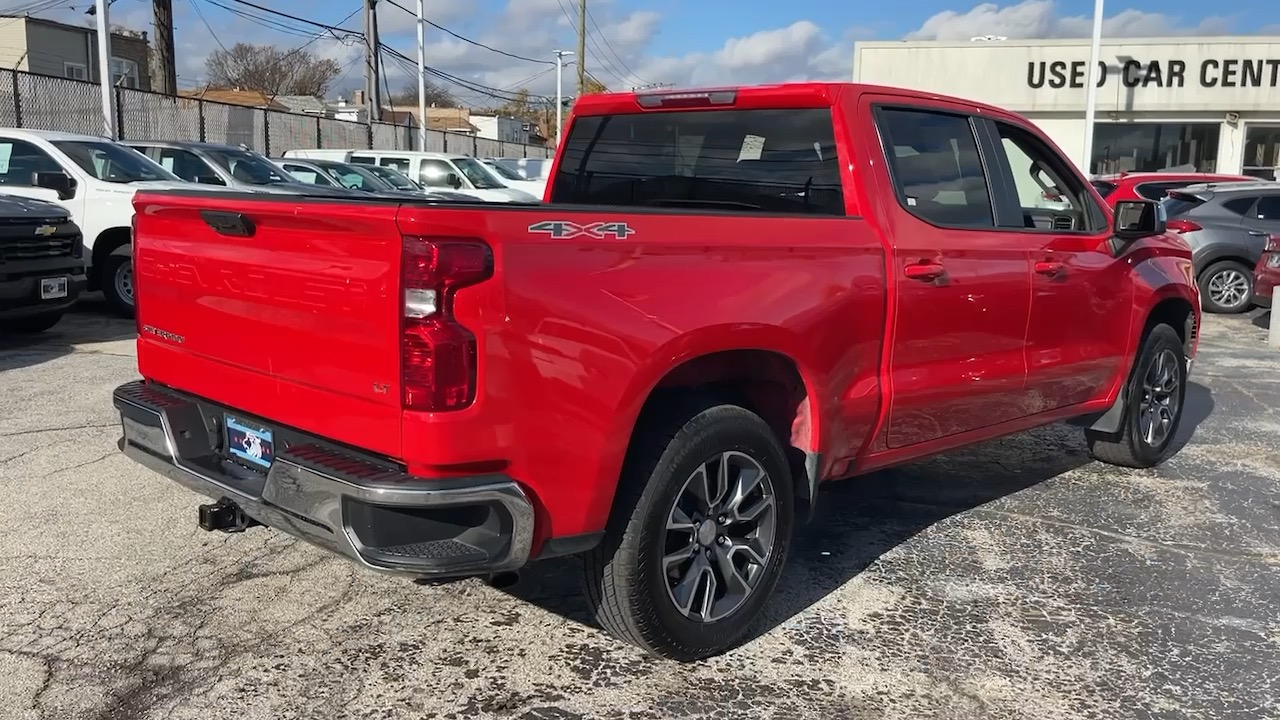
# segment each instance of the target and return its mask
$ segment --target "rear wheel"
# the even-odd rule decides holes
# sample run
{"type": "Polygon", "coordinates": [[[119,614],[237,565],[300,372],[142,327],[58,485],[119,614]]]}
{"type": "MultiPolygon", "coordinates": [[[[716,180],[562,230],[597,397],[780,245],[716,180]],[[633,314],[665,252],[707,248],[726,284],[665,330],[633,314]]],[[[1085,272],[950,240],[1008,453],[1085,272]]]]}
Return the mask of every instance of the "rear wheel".
{"type": "Polygon", "coordinates": [[[46,331],[54,327],[61,319],[64,313],[60,312],[47,313],[3,321],[0,326],[4,331],[17,334],[32,334],[46,331]]]}
{"type": "Polygon", "coordinates": [[[602,543],[584,559],[585,590],[601,625],[612,634],[657,655],[683,661],[707,658],[737,645],[774,590],[786,558],[793,525],[793,485],[785,454],[775,434],[759,416],[735,405],[719,405],[699,411],[690,418],[655,424],[639,431],[619,489],[620,497],[602,543]]]}
{"type": "Polygon", "coordinates": [[[134,313],[134,283],[131,246],[124,246],[114,251],[107,258],[101,270],[101,283],[105,299],[113,312],[124,317],[131,317],[134,313]]]}
{"type": "Polygon", "coordinates": [[[1183,414],[1187,376],[1187,366],[1185,352],[1180,338],[1170,325],[1161,324],[1155,326],[1145,339],[1127,387],[1127,399],[1119,435],[1087,434],[1089,446],[1094,457],[1103,462],[1124,467],[1145,468],[1157,465],[1168,457],[1183,414]]]}
{"type": "Polygon", "coordinates": [[[1207,311],[1215,313],[1241,313],[1250,307],[1253,293],[1253,270],[1238,262],[1229,260],[1215,263],[1210,266],[1200,275],[1199,282],[1203,308],[1207,311]]]}

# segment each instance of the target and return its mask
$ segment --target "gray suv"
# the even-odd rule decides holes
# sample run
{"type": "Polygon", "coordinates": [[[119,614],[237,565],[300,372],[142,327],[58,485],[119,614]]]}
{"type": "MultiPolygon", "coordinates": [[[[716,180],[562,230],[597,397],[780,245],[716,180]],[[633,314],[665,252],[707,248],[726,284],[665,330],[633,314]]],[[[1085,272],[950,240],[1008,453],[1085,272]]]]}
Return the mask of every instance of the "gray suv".
{"type": "Polygon", "coordinates": [[[1252,307],[1254,270],[1270,235],[1280,235],[1280,182],[1260,181],[1255,183],[1237,182],[1217,184],[1212,183],[1193,185],[1169,192],[1163,203],[1169,219],[1168,229],[1178,233],[1191,245],[1204,311],[1216,313],[1239,313],[1252,307]]]}
{"type": "Polygon", "coordinates": [[[249,192],[286,193],[313,193],[314,186],[304,184],[275,165],[270,160],[248,148],[207,142],[154,140],[128,140],[125,144],[140,152],[188,182],[222,186],[249,192]]]}

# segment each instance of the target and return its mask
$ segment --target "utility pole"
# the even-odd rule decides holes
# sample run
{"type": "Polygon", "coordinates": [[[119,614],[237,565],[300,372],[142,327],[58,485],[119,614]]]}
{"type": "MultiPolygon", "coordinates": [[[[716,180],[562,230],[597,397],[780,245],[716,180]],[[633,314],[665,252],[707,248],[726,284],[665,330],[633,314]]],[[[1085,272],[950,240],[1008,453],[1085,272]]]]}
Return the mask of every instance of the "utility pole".
{"type": "Polygon", "coordinates": [[[427,113],[426,106],[425,49],[425,15],[424,0],[417,0],[417,33],[418,55],[418,100],[419,112],[418,123],[419,151],[426,151],[426,144],[427,113]]]}
{"type": "Polygon", "coordinates": [[[171,96],[177,94],[172,0],[153,0],[153,29],[155,44],[155,53],[153,59],[151,77],[152,86],[151,90],[171,96]]]}
{"type": "Polygon", "coordinates": [[[1100,47],[1104,15],[1104,0],[1095,0],[1089,68],[1087,77],[1085,131],[1082,160],[1080,166],[1087,178],[1092,176],[1091,167],[1095,124],[1100,57],[1100,47]]]}
{"type": "Polygon", "coordinates": [[[380,94],[380,79],[379,64],[380,47],[376,14],[376,5],[379,0],[364,0],[364,15],[366,46],[365,91],[369,122],[380,120],[381,99],[380,94]]]}
{"type": "Polygon", "coordinates": [[[112,139],[117,139],[115,124],[115,98],[111,67],[111,38],[108,12],[109,0],[96,0],[95,6],[98,54],[98,67],[105,136],[112,139]]]}
{"type": "Polygon", "coordinates": [[[585,50],[586,32],[587,0],[579,0],[577,59],[577,90],[576,97],[581,97],[585,92],[585,50]]]}
{"type": "Polygon", "coordinates": [[[575,54],[574,52],[558,50],[554,52],[556,59],[556,123],[554,133],[555,146],[558,147],[563,127],[563,58],[575,54]]]}

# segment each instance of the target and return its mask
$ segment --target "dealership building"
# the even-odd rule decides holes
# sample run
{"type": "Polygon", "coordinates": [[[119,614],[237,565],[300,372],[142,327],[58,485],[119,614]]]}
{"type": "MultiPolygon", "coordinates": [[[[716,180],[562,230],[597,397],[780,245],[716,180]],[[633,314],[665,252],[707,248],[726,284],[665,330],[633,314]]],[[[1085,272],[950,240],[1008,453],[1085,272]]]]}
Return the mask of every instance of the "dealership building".
{"type": "MultiPolygon", "coordinates": [[[[1204,172],[1241,173],[1276,180],[1280,159],[1280,37],[1180,38],[1104,40],[1101,49],[1092,157],[1087,172],[1094,173],[1193,167],[1204,172]]],[[[904,87],[971,99],[1017,112],[1034,122],[1080,165],[1083,158],[1090,40],[1006,40],[988,38],[971,42],[860,42],[855,45],[854,82],[904,87]]]]}

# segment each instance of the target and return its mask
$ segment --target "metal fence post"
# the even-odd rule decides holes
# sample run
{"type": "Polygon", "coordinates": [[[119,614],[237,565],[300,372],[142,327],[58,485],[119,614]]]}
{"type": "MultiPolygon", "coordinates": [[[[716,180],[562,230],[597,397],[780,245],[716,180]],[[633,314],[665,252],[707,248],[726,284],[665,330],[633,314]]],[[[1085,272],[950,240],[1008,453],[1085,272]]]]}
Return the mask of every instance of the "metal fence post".
{"type": "Polygon", "coordinates": [[[21,94],[19,88],[19,76],[17,70],[11,69],[10,73],[12,77],[12,83],[14,95],[15,120],[18,127],[24,127],[22,117],[22,111],[21,94]]]}
{"type": "Polygon", "coordinates": [[[207,142],[206,119],[204,110],[205,102],[196,98],[197,110],[198,118],[199,140],[202,142],[207,142]]]}
{"type": "Polygon", "coordinates": [[[271,157],[270,124],[270,111],[265,109],[263,110],[264,146],[264,155],[271,157]]]}
{"type": "Polygon", "coordinates": [[[321,119],[318,115],[315,119],[315,148],[323,148],[322,137],[322,124],[321,119]]]}
{"type": "Polygon", "coordinates": [[[116,85],[113,89],[115,96],[114,113],[115,111],[114,128],[115,137],[112,140],[124,140],[125,138],[123,118],[124,118],[123,100],[123,89],[116,85]]]}
{"type": "Polygon", "coordinates": [[[471,136],[472,142],[472,148],[471,157],[479,157],[478,148],[478,138],[475,134],[471,136]]]}
{"type": "Polygon", "coordinates": [[[367,143],[366,145],[367,149],[375,149],[374,140],[374,129],[372,117],[370,117],[367,126],[367,143]]]}

